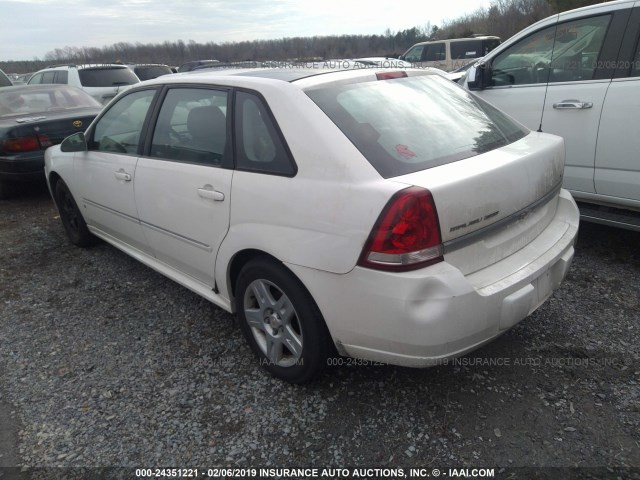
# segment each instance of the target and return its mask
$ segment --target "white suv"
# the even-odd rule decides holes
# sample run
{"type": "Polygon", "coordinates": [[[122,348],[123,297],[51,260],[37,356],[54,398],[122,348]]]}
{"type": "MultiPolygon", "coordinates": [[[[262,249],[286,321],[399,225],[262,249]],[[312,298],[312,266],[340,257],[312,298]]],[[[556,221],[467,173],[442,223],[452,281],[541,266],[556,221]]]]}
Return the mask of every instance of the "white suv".
{"type": "Polygon", "coordinates": [[[640,127],[637,118],[640,107],[640,3],[632,0],[620,0],[591,6],[554,15],[529,27],[499,46],[470,69],[464,85],[531,129],[564,136],[566,147],[566,161],[564,185],[580,204],[584,219],[640,231],[640,127]]]}
{"type": "Polygon", "coordinates": [[[398,58],[411,63],[417,67],[433,67],[449,72],[460,68],[481,58],[495,48],[500,44],[500,37],[492,36],[476,35],[469,38],[449,39],[434,41],[429,41],[417,43],[398,58]]]}
{"type": "Polygon", "coordinates": [[[121,91],[140,81],[133,71],[124,65],[116,64],[102,64],[74,65],[70,64],[48,67],[35,73],[30,79],[28,84],[66,84],[83,89],[102,104],[106,104],[121,91]]]}

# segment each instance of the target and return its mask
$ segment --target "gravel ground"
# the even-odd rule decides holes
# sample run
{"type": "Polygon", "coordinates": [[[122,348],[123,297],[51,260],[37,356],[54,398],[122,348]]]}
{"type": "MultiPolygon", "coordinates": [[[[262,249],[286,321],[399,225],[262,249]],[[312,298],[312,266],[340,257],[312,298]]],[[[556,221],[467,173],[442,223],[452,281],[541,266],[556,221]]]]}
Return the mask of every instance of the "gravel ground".
{"type": "MultiPolygon", "coordinates": [[[[566,282],[542,308],[496,341],[449,365],[424,370],[347,364],[329,369],[316,384],[295,387],[270,378],[254,360],[232,316],[106,244],[83,250],[68,244],[48,193],[35,189],[0,206],[0,467],[51,468],[24,472],[47,477],[58,467],[212,468],[217,467],[294,468],[403,468],[407,477],[410,468],[440,469],[443,476],[455,476],[453,469],[492,468],[498,478],[640,478],[640,234],[584,223],[581,228],[575,259],[566,282]]],[[[0,470],[0,477],[10,475],[14,470],[0,470]]]]}

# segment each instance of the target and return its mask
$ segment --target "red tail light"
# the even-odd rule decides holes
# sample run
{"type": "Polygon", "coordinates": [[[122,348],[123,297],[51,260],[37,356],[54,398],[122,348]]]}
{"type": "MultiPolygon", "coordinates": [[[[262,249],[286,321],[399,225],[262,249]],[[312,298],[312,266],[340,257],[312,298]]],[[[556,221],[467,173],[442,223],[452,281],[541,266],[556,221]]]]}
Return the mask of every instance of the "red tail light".
{"type": "Polygon", "coordinates": [[[360,266],[377,269],[397,271],[413,270],[442,261],[443,255],[441,236],[436,208],[431,194],[428,190],[417,187],[410,187],[395,194],[385,207],[377,221],[365,245],[359,261],[360,266]]]}
{"type": "Polygon", "coordinates": [[[376,74],[377,81],[378,80],[385,80],[401,78],[407,77],[407,73],[404,71],[397,71],[393,72],[384,72],[376,74]]]}
{"type": "Polygon", "coordinates": [[[9,153],[17,153],[41,150],[41,149],[45,149],[53,144],[47,136],[42,134],[35,135],[24,137],[12,138],[6,139],[2,142],[3,150],[9,153]]]}

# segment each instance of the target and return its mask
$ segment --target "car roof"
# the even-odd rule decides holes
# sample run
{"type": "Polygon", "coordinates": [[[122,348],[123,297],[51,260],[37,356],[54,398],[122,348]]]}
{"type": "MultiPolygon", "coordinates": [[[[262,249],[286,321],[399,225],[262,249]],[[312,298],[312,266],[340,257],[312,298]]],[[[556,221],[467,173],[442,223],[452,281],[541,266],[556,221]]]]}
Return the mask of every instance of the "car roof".
{"type": "Polygon", "coordinates": [[[225,85],[237,85],[241,83],[255,85],[268,83],[272,84],[281,82],[290,83],[300,83],[300,87],[304,88],[312,84],[316,86],[320,84],[371,78],[378,73],[403,71],[410,76],[429,74],[442,75],[443,71],[433,68],[374,68],[366,67],[351,69],[310,68],[299,68],[295,67],[289,68],[261,68],[239,69],[207,70],[187,72],[164,76],[142,82],[139,86],[161,84],[170,84],[191,83],[198,84],[207,83],[225,85]],[[237,79],[232,81],[230,77],[237,79]]]}
{"type": "MultiPolygon", "coordinates": [[[[634,4],[636,0],[616,0],[614,1],[605,1],[601,3],[594,4],[581,7],[561,12],[558,16],[562,17],[576,13],[581,13],[586,12],[592,10],[597,10],[604,6],[610,8],[614,8],[618,6],[627,4],[630,6],[634,4]]],[[[546,18],[557,17],[557,13],[556,15],[552,15],[546,18]]]]}
{"type": "Polygon", "coordinates": [[[294,82],[301,79],[316,75],[324,74],[336,71],[336,69],[306,68],[242,68],[238,69],[230,68],[231,69],[209,70],[200,70],[189,73],[190,76],[204,76],[208,74],[214,76],[218,75],[227,76],[236,76],[260,78],[276,80],[280,80],[286,82],[294,82]]]}
{"type": "Polygon", "coordinates": [[[39,71],[53,69],[75,68],[80,69],[88,69],[111,68],[128,68],[126,65],[120,64],[102,63],[104,64],[64,64],[50,65],[39,71]]]}
{"type": "Polygon", "coordinates": [[[456,38],[451,38],[435,40],[430,40],[416,43],[413,46],[429,44],[435,43],[450,42],[454,42],[452,43],[466,41],[481,40],[494,39],[501,40],[501,38],[497,36],[487,35],[479,35],[477,36],[466,37],[456,38]]]}
{"type": "Polygon", "coordinates": [[[170,68],[169,66],[165,64],[153,63],[139,63],[135,64],[126,64],[126,66],[131,68],[146,67],[166,67],[170,68]]]}

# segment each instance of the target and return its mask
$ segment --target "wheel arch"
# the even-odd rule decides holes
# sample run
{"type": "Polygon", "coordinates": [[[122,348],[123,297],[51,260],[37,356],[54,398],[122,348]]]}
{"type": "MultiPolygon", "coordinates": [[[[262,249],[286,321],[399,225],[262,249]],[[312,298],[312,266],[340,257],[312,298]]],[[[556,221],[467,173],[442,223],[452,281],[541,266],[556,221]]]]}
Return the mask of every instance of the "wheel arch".
{"type": "Polygon", "coordinates": [[[60,176],[57,172],[54,171],[50,172],[47,178],[47,185],[55,205],[58,207],[57,202],[57,200],[55,194],[55,189],[56,185],[59,181],[63,181],[61,176],[60,176]]]}
{"type": "Polygon", "coordinates": [[[227,271],[227,282],[230,300],[233,309],[236,291],[236,285],[238,277],[243,267],[248,263],[258,258],[263,258],[268,259],[284,266],[290,272],[292,276],[296,278],[300,284],[304,286],[298,277],[285,266],[283,262],[274,256],[262,250],[250,248],[236,252],[229,263],[227,271]]]}
{"type": "Polygon", "coordinates": [[[260,249],[248,248],[239,251],[231,258],[227,272],[227,285],[232,313],[236,311],[235,307],[236,287],[238,277],[243,267],[251,261],[261,258],[274,262],[283,267],[298,283],[307,293],[322,316],[322,313],[315,299],[306,284],[283,262],[275,256],[260,249]]]}

